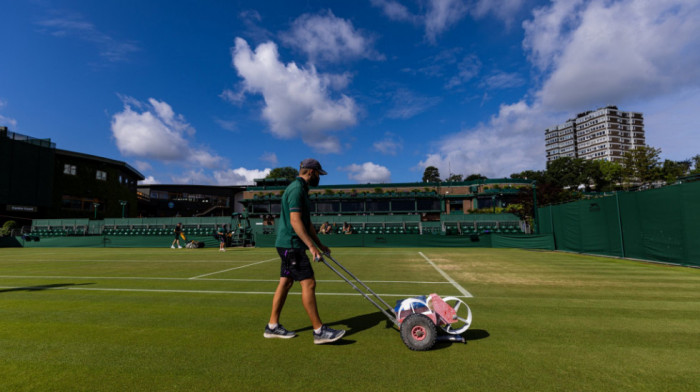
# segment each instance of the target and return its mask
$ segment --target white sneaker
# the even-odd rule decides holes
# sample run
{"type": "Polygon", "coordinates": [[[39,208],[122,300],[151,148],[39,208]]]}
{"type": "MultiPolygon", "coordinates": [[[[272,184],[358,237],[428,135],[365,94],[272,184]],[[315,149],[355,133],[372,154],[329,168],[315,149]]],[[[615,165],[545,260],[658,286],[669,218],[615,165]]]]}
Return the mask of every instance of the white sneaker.
{"type": "Polygon", "coordinates": [[[179,245],[178,244],[178,249],[181,249],[183,247],[179,245]]]}
{"type": "Polygon", "coordinates": [[[170,248],[175,249],[175,246],[173,245],[170,246],[172,247],[170,248]]]}

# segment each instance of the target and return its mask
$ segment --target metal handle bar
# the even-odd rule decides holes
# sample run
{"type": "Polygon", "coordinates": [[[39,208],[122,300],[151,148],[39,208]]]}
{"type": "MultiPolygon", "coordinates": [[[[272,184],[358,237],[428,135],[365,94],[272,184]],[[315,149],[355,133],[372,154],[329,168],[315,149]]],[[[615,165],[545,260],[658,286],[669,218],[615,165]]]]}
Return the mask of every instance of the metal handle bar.
{"type": "MultiPolygon", "coordinates": [[[[395,316],[390,314],[388,311],[376,302],[366,293],[359,288],[343,274],[326,261],[324,257],[321,257],[320,260],[340,277],[344,280],[376,307],[392,322],[398,327],[399,325],[395,316]]],[[[322,254],[330,259],[344,271],[373,295],[377,299],[388,308],[393,308],[358,278],[348,270],[328,253],[322,254]]]]}

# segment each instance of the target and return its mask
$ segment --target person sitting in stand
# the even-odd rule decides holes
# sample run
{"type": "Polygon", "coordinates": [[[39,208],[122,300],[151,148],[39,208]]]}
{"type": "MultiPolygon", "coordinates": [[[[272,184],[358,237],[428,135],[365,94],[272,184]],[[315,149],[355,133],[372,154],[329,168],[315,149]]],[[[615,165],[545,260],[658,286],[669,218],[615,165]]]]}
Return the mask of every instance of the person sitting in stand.
{"type": "Polygon", "coordinates": [[[352,226],[346,222],[344,222],[343,227],[343,233],[346,234],[352,234],[353,232],[352,226]]]}
{"type": "Polygon", "coordinates": [[[329,222],[326,222],[322,224],[319,230],[320,233],[323,234],[330,234],[332,228],[329,222]]]}

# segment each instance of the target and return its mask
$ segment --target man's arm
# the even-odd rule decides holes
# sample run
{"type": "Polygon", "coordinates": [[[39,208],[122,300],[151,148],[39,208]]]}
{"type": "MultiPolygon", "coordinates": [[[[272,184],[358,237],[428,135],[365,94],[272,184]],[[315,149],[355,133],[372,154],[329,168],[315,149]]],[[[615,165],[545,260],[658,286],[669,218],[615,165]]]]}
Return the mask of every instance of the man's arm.
{"type": "Polygon", "coordinates": [[[295,232],[306,245],[312,254],[314,259],[318,259],[322,256],[321,251],[327,252],[331,251],[326,246],[322,244],[317,235],[313,226],[309,229],[306,228],[303,223],[300,212],[290,212],[290,221],[295,232]],[[318,247],[315,245],[318,244],[318,247]]]}

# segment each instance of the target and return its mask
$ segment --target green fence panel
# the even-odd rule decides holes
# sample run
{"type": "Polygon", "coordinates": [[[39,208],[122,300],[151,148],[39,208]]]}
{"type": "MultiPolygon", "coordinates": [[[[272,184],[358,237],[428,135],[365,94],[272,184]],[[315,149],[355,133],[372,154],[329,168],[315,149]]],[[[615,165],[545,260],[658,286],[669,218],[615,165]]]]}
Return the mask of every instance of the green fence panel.
{"type": "Polygon", "coordinates": [[[7,236],[5,237],[0,237],[0,248],[13,247],[22,247],[22,237],[17,237],[7,236]]]}
{"type": "Polygon", "coordinates": [[[104,247],[105,245],[103,236],[78,236],[76,237],[43,237],[38,241],[27,241],[23,240],[19,237],[23,247],[32,248],[44,248],[67,247],[104,247]]]}
{"type": "Polygon", "coordinates": [[[700,265],[700,225],[700,182],[696,182],[634,193],[620,194],[621,213],[624,236],[625,252],[627,257],[690,265],[700,265]]]}
{"type": "Polygon", "coordinates": [[[620,192],[615,195],[538,208],[538,223],[541,234],[553,234],[555,249],[585,253],[625,257],[687,265],[700,266],[700,191],[700,182],[691,182],[662,188],[635,192],[620,192]]]}
{"type": "Polygon", "coordinates": [[[491,237],[492,248],[512,248],[535,249],[555,250],[553,234],[527,235],[512,235],[492,234],[491,237]]]}
{"type": "Polygon", "coordinates": [[[700,266],[700,182],[694,182],[682,186],[680,190],[681,203],[679,203],[683,212],[682,215],[683,220],[682,222],[683,232],[682,236],[684,245],[685,255],[684,262],[691,265],[700,266]]]}
{"type": "Polygon", "coordinates": [[[562,250],[585,253],[615,256],[622,256],[622,249],[619,222],[615,197],[608,197],[589,200],[583,200],[565,204],[541,208],[538,212],[538,220],[541,234],[553,234],[556,248],[562,250]]]}

